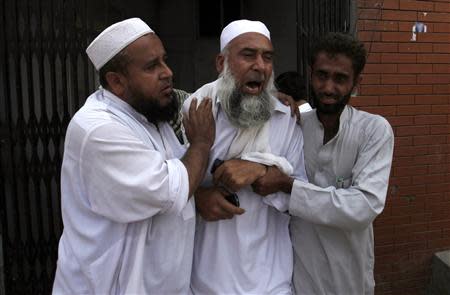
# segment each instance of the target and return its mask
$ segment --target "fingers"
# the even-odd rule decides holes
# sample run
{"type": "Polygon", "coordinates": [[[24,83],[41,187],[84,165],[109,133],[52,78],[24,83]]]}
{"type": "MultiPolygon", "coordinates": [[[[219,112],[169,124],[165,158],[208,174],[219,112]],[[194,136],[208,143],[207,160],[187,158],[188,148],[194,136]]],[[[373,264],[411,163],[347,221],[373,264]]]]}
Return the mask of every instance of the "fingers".
{"type": "Polygon", "coordinates": [[[207,189],[202,189],[197,191],[195,195],[196,204],[197,210],[202,217],[207,221],[215,221],[223,219],[230,219],[237,215],[243,214],[245,211],[244,209],[237,207],[228,202],[225,198],[227,193],[223,190],[218,188],[209,188],[207,189]]]}
{"type": "Polygon", "coordinates": [[[245,211],[243,208],[237,207],[232,204],[224,198],[219,199],[219,203],[222,209],[223,210],[229,214],[236,215],[240,215],[244,213],[245,211]]]}

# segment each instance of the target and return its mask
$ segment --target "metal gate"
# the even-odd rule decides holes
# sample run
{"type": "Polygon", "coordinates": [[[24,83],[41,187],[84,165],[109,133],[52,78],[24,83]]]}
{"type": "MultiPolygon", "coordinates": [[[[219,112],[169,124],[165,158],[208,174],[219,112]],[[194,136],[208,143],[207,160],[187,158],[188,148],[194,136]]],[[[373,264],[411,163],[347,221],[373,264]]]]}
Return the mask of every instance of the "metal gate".
{"type": "Polygon", "coordinates": [[[308,64],[309,48],[310,44],[315,38],[328,32],[340,32],[352,34],[356,34],[356,24],[357,16],[356,12],[357,6],[356,0],[297,0],[297,70],[303,77],[307,77],[306,73],[308,64]]]}
{"type": "Polygon", "coordinates": [[[0,234],[0,294],[47,294],[51,292],[57,257],[57,244],[63,228],[60,213],[60,197],[59,180],[65,130],[71,117],[95,86],[95,72],[88,62],[84,52],[88,41],[110,19],[108,1],[94,1],[94,5],[85,0],[0,0],[0,185],[0,217],[2,224],[0,234]],[[95,17],[88,15],[95,12],[95,17]]]}
{"type": "MultiPolygon", "coordinates": [[[[127,2],[104,0],[0,0],[0,219],[2,224],[0,228],[0,294],[47,294],[51,292],[57,257],[57,245],[62,230],[59,181],[65,131],[71,117],[95,87],[95,73],[84,52],[89,41],[108,24],[123,18],[124,6],[134,6],[127,2]]],[[[298,56],[298,70],[305,75],[308,46],[312,38],[327,31],[348,31],[354,28],[354,19],[351,15],[352,0],[297,0],[298,56]]]]}

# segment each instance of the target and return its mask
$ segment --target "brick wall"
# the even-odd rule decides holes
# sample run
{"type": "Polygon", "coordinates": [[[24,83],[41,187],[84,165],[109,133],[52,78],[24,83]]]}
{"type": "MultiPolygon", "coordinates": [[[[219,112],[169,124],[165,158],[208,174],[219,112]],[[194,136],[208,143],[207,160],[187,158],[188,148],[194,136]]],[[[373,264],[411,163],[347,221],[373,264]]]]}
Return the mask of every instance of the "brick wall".
{"type": "Polygon", "coordinates": [[[385,211],[375,220],[375,247],[376,261],[375,268],[376,294],[422,294],[428,285],[431,273],[431,257],[434,252],[450,248],[450,0],[421,1],[401,0],[358,0],[358,34],[360,39],[364,41],[370,53],[358,97],[353,98],[352,104],[371,112],[381,114],[387,118],[393,127],[396,137],[394,159],[385,211]],[[427,24],[427,33],[418,33],[416,41],[411,41],[412,28],[416,20],[427,24]]]}

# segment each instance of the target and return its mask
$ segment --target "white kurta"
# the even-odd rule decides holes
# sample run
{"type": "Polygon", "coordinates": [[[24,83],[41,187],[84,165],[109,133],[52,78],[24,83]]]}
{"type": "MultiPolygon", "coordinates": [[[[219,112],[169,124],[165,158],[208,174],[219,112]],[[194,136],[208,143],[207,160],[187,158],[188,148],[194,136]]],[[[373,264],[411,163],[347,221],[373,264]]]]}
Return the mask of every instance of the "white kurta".
{"type": "Polygon", "coordinates": [[[185,152],[168,124],[159,124],[159,130],[127,104],[106,90],[99,90],[88,98],[84,106],[75,114],[67,130],[61,178],[62,210],[64,229],[59,246],[59,254],[53,294],[188,294],[192,261],[195,224],[195,214],[193,202],[188,202],[189,187],[187,170],[179,159],[185,152]]]}
{"type": "Polygon", "coordinates": [[[337,135],[324,145],[323,142],[324,130],[314,111],[302,114],[302,123],[305,140],[304,152],[309,183],[296,180],[293,187],[289,211],[293,216],[291,222],[291,231],[294,250],[294,286],[297,294],[329,294],[350,295],[373,294],[374,290],[373,268],[374,264],[374,244],[372,222],[384,208],[392,159],[394,139],[392,130],[388,122],[380,116],[357,110],[347,105],[340,117],[340,126],[337,135]]]}
{"type": "MultiPolygon", "coordinates": [[[[214,222],[206,222],[201,217],[197,218],[194,253],[194,263],[191,284],[191,290],[195,294],[290,294],[293,262],[291,242],[288,229],[289,215],[276,209],[263,201],[263,198],[252,191],[251,187],[246,187],[237,192],[241,205],[246,211],[243,215],[235,216],[229,220],[222,220],[214,222]]],[[[290,114],[290,109],[277,101],[275,110],[270,120],[269,139],[271,153],[278,156],[285,157],[292,165],[294,169],[294,176],[301,179],[306,179],[302,149],[303,143],[302,131],[290,114]]],[[[216,81],[204,86],[191,96],[196,97],[199,92],[206,93],[214,99],[214,109],[216,113],[216,138],[210,154],[209,172],[214,159],[225,159],[229,148],[237,132],[237,128],[232,126],[217,102],[216,91],[216,81]]],[[[276,206],[287,208],[289,200],[289,195],[282,193],[278,193],[280,199],[284,199],[287,204],[276,206]]],[[[208,171],[202,186],[211,186],[212,176],[208,171]]],[[[184,110],[188,109],[186,101],[184,110]]]]}

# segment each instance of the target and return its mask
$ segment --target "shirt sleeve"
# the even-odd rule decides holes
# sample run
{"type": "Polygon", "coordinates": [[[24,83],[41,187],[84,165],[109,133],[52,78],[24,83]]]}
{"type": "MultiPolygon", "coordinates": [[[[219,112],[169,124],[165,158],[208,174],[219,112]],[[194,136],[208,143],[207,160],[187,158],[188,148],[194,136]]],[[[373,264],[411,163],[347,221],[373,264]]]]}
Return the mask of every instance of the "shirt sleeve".
{"type": "Polygon", "coordinates": [[[392,160],[394,140],[392,129],[386,119],[376,121],[374,126],[369,126],[370,133],[366,135],[352,170],[352,179],[350,184],[341,188],[331,186],[324,188],[298,180],[294,181],[289,209],[291,214],[316,224],[331,226],[347,230],[363,229],[370,225],[378,214],[382,212],[385,202],[392,160]]]}
{"type": "Polygon", "coordinates": [[[118,123],[109,123],[98,126],[87,133],[83,141],[79,160],[80,164],[79,171],[82,181],[82,191],[86,194],[93,211],[114,221],[128,223],[149,218],[157,214],[167,212],[180,213],[188,201],[189,183],[187,172],[185,167],[180,160],[176,159],[165,160],[159,151],[149,148],[126,127],[118,123]]]}
{"type": "MultiPolygon", "coordinates": [[[[293,168],[293,172],[290,176],[296,179],[298,179],[304,182],[307,182],[307,178],[305,168],[303,148],[303,135],[300,127],[296,123],[292,123],[293,128],[291,134],[286,137],[290,139],[286,143],[287,148],[285,156],[287,161],[291,164],[293,168]]],[[[263,198],[263,202],[267,204],[272,206],[278,210],[282,212],[286,212],[289,208],[290,200],[290,195],[283,192],[276,192],[278,193],[271,194],[263,198]]]]}

